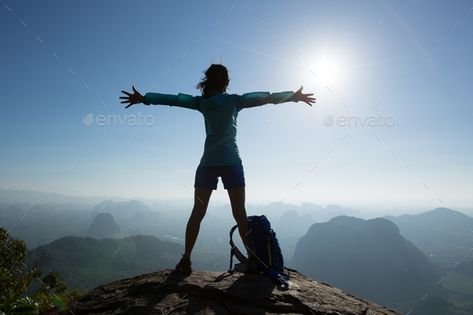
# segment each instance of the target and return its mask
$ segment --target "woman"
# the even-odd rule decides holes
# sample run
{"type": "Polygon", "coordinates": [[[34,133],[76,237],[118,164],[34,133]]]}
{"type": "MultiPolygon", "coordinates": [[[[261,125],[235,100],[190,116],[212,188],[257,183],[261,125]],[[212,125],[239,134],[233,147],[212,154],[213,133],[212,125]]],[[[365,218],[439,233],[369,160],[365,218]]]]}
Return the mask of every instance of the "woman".
{"type": "Polygon", "coordinates": [[[296,92],[289,91],[280,93],[256,92],[239,95],[225,93],[229,82],[229,75],[226,67],[220,64],[212,64],[205,72],[205,76],[196,87],[202,91],[202,96],[193,96],[181,93],[174,95],[155,93],[147,93],[143,96],[132,86],[133,94],[123,91],[126,96],[121,96],[121,103],[129,104],[124,108],[140,103],[147,105],[157,104],[183,107],[199,111],[203,114],[205,122],[206,136],[204,152],[196,171],[194,185],[195,189],[193,210],[187,223],[185,239],[185,251],[181,259],[174,269],[175,272],[185,275],[192,273],[190,256],[199,232],[201,222],[205,215],[212,191],[217,189],[218,177],[222,178],[223,184],[228,193],[231,204],[233,216],[237,223],[241,239],[246,248],[249,259],[248,272],[255,272],[255,258],[252,254],[247,241],[248,224],[245,206],[245,185],[244,172],[236,141],[238,111],[242,109],[258,106],[270,103],[296,102],[301,101],[309,105],[316,101],[312,94],[302,94],[302,87],[296,92]]]}

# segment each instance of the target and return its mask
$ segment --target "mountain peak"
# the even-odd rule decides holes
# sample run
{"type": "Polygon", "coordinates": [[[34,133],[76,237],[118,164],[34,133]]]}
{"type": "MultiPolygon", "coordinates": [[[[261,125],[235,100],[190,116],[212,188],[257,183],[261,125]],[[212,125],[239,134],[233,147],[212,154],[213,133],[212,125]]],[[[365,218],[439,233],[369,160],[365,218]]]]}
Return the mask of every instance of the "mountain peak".
{"type": "Polygon", "coordinates": [[[458,211],[448,208],[443,207],[439,207],[427,212],[428,213],[445,214],[451,214],[458,215],[456,214],[464,215],[464,214],[458,211]]]}
{"type": "Polygon", "coordinates": [[[99,238],[115,237],[119,234],[120,230],[112,214],[108,213],[100,213],[95,216],[94,220],[89,228],[88,235],[92,237],[99,238]]]}
{"type": "Polygon", "coordinates": [[[365,298],[393,307],[403,301],[422,294],[438,281],[440,276],[427,257],[415,246],[401,235],[397,226],[386,219],[378,218],[366,220],[345,216],[339,216],[327,222],[314,224],[298,242],[293,257],[291,266],[295,267],[312,278],[324,281],[365,298]]]}
{"type": "Polygon", "coordinates": [[[109,314],[261,314],[366,314],[398,314],[393,311],[373,303],[358,298],[326,284],[315,281],[301,274],[295,270],[290,269],[290,281],[289,289],[285,290],[279,289],[271,279],[261,274],[251,274],[221,272],[195,271],[189,276],[184,278],[173,275],[170,269],[118,281],[96,288],[77,301],[71,310],[76,314],[88,314],[92,313],[109,314]]]}

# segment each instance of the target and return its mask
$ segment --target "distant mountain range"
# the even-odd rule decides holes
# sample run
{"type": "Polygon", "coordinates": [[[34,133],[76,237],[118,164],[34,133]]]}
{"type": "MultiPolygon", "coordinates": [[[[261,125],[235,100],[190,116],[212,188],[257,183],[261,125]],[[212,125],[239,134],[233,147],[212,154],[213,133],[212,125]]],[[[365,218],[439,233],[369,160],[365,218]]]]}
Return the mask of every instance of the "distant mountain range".
{"type": "Polygon", "coordinates": [[[294,213],[300,216],[310,216],[312,222],[325,222],[334,217],[342,215],[355,216],[361,216],[360,212],[352,208],[335,205],[328,205],[324,207],[314,203],[304,202],[298,206],[293,204],[281,202],[273,202],[261,207],[261,212],[269,218],[271,222],[275,223],[281,219],[281,216],[294,213]]]}
{"type": "Polygon", "coordinates": [[[413,215],[405,215],[394,217],[386,217],[398,226],[402,235],[411,241],[430,257],[430,259],[441,267],[446,269],[455,268],[458,263],[473,260],[473,218],[454,210],[446,208],[438,208],[431,211],[413,215]]]}
{"type": "Polygon", "coordinates": [[[20,203],[41,204],[48,203],[71,204],[85,204],[89,205],[98,203],[105,199],[105,197],[88,197],[68,195],[31,190],[24,190],[12,189],[0,188],[0,202],[5,203],[20,203]]]}
{"type": "MultiPolygon", "coordinates": [[[[128,201],[132,198],[126,198],[119,196],[94,196],[90,197],[84,196],[62,194],[58,193],[34,190],[27,190],[4,188],[0,188],[0,203],[14,203],[37,204],[42,204],[46,203],[53,204],[58,204],[65,205],[63,204],[78,205],[95,205],[103,201],[112,199],[117,202],[124,201],[128,201]]],[[[156,199],[141,199],[151,203],[155,202],[161,204],[167,203],[167,201],[156,199]]],[[[173,204],[182,204],[183,200],[173,200],[173,204]]],[[[187,203],[192,200],[190,197],[188,201],[187,198],[184,202],[187,203]]]]}
{"type": "Polygon", "coordinates": [[[311,277],[315,279],[329,283],[360,296],[389,306],[421,296],[430,290],[441,277],[439,273],[429,260],[417,247],[400,235],[398,227],[389,220],[381,218],[367,220],[351,217],[341,216],[324,223],[317,223],[311,226],[305,236],[301,238],[295,249],[292,266],[311,277]]]}

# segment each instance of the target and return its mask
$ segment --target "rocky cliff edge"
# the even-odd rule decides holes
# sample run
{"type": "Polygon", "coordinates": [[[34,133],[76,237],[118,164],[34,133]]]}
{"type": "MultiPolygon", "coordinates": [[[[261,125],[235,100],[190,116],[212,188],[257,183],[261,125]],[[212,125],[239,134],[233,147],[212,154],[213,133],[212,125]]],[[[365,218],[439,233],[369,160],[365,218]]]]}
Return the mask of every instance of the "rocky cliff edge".
{"type": "Polygon", "coordinates": [[[288,289],[280,288],[269,278],[261,274],[250,274],[222,272],[195,271],[188,277],[177,276],[170,269],[117,281],[99,287],[89,292],[74,304],[72,310],[73,314],[348,314],[352,315],[399,314],[393,311],[371,302],[359,298],[327,284],[315,281],[301,274],[295,270],[289,269],[290,278],[288,289]]]}

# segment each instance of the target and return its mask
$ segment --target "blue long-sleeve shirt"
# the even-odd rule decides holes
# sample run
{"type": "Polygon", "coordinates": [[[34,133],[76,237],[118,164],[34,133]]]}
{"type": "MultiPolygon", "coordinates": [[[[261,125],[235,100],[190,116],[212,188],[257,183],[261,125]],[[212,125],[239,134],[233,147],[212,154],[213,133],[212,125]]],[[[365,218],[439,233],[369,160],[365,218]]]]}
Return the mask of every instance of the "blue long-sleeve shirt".
{"type": "Polygon", "coordinates": [[[200,165],[205,166],[216,166],[233,165],[241,162],[241,160],[236,140],[237,130],[237,120],[238,112],[244,108],[254,107],[270,103],[274,104],[295,101],[293,97],[294,92],[290,91],[276,93],[262,92],[254,92],[241,95],[233,94],[219,93],[207,98],[200,96],[194,96],[180,93],[176,95],[156,93],[146,93],[143,102],[146,105],[155,104],[175,106],[183,107],[199,111],[203,114],[205,122],[206,137],[204,151],[203,155],[200,161],[200,165]]]}

